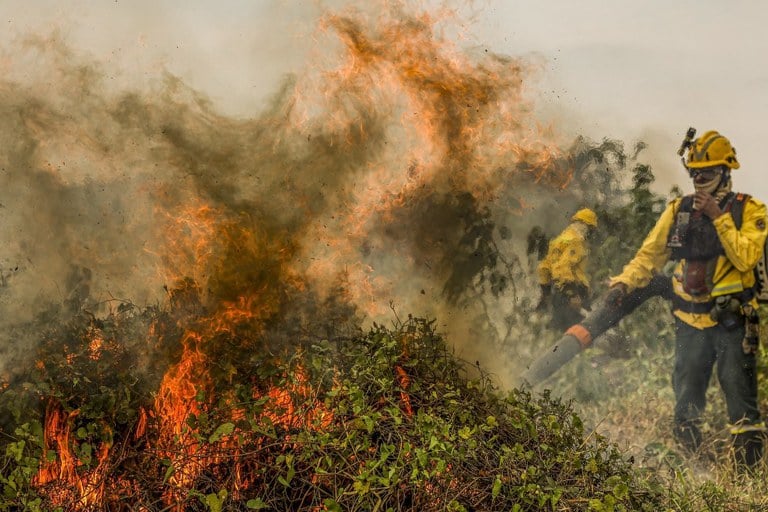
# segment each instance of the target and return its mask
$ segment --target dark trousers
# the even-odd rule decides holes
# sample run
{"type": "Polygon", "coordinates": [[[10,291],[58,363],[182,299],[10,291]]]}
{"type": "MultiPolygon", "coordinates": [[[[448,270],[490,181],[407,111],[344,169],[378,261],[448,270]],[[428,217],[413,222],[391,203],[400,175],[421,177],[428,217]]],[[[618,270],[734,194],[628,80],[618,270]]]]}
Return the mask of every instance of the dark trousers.
{"type": "MultiPolygon", "coordinates": [[[[552,316],[549,324],[552,329],[559,331],[564,331],[583,320],[583,316],[580,311],[581,308],[576,308],[571,305],[570,298],[573,292],[566,293],[556,288],[552,292],[552,316]]],[[[582,303],[586,303],[586,297],[583,295],[579,295],[582,299],[582,303]]]]}
{"type": "Polygon", "coordinates": [[[756,424],[761,422],[757,401],[756,359],[754,354],[745,354],[742,348],[742,342],[745,333],[743,325],[729,331],[719,325],[701,330],[692,327],[676,318],[676,344],[673,383],[676,400],[674,419],[677,426],[686,426],[698,430],[696,426],[706,404],[705,396],[712,372],[716,362],[718,379],[725,397],[730,423],[756,424]]]}

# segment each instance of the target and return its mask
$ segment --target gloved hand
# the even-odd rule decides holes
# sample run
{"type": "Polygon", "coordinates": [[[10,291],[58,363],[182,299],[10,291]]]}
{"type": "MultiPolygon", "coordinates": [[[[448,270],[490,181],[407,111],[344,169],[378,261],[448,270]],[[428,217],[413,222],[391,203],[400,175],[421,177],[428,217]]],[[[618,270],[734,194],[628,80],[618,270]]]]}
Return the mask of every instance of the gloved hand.
{"type": "Polygon", "coordinates": [[[583,304],[583,300],[581,296],[577,295],[573,295],[569,297],[569,306],[573,309],[579,311],[581,310],[583,304]]]}
{"type": "Polygon", "coordinates": [[[566,283],[560,287],[561,292],[568,302],[568,307],[578,312],[580,312],[586,303],[586,297],[588,290],[586,287],[578,283],[566,283]]]}
{"type": "Polygon", "coordinates": [[[605,304],[611,307],[617,307],[621,306],[622,300],[627,294],[627,285],[623,283],[617,283],[610,287],[605,299],[605,304]]]}

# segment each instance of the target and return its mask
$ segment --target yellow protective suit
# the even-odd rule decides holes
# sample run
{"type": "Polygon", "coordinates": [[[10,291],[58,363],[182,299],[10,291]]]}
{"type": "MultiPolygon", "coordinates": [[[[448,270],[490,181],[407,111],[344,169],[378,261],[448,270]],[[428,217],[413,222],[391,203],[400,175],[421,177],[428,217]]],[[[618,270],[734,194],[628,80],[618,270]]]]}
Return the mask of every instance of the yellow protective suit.
{"type": "Polygon", "coordinates": [[[589,251],[588,244],[586,237],[588,227],[580,222],[574,222],[550,242],[547,254],[543,260],[539,263],[537,271],[540,285],[545,286],[553,285],[556,289],[563,290],[571,288],[575,289],[582,288],[589,292],[590,285],[586,275],[589,251]]]}
{"type": "MultiPolygon", "coordinates": [[[[767,233],[766,227],[766,205],[749,196],[743,206],[741,228],[737,229],[730,211],[712,221],[725,253],[717,257],[711,279],[713,286],[711,293],[694,297],[684,291],[682,282],[685,260],[678,261],[674,268],[672,283],[674,293],[681,299],[690,303],[706,303],[721,295],[737,294],[742,291],[750,288],[755,284],[754,269],[762,256],[767,233]]],[[[670,202],[632,260],[624,267],[622,273],[610,279],[610,285],[621,283],[625,284],[629,291],[647,285],[653,275],[659,273],[670,259],[671,249],[667,247],[668,235],[674,224],[677,211],[682,199],[678,198],[670,202]]],[[[714,326],[717,322],[710,317],[709,313],[692,313],[673,308],[673,314],[687,324],[700,329],[714,326]]],[[[758,306],[753,298],[753,306],[758,306]]]]}

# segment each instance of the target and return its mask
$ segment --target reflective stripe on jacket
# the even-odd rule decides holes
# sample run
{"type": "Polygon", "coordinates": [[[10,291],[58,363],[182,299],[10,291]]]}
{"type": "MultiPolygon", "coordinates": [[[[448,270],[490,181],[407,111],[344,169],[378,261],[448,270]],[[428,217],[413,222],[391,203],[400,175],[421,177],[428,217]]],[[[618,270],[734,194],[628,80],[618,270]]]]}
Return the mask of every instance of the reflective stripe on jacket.
{"type": "MultiPolygon", "coordinates": [[[[712,278],[713,287],[710,293],[694,297],[685,292],[681,281],[685,260],[678,261],[674,268],[672,283],[674,293],[684,301],[691,303],[708,303],[716,296],[737,293],[753,287],[755,283],[754,269],[762,256],[766,237],[766,205],[752,197],[748,197],[743,208],[741,228],[737,229],[730,211],[712,221],[725,253],[717,257],[712,278]]],[[[670,202],[632,260],[623,268],[622,273],[610,279],[610,284],[623,283],[627,286],[629,291],[647,285],[653,275],[661,272],[671,255],[671,251],[667,246],[668,233],[674,224],[677,210],[682,199],[678,198],[670,202]]],[[[689,325],[699,328],[704,328],[716,325],[716,321],[712,319],[708,313],[690,313],[674,308],[673,314],[689,325]]]]}

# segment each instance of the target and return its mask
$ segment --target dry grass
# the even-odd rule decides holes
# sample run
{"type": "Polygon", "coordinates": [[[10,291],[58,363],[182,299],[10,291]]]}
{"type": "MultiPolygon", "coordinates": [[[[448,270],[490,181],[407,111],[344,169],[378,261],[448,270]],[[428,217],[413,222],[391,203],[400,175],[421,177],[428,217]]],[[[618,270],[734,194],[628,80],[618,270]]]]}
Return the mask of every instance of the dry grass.
{"type": "Polygon", "coordinates": [[[670,505],[673,510],[709,511],[768,511],[768,463],[765,459],[749,473],[736,470],[733,464],[725,403],[715,377],[710,387],[702,431],[705,441],[698,453],[690,454],[677,445],[672,435],[674,397],[670,380],[673,355],[669,348],[637,349],[628,360],[607,356],[607,351],[598,347],[582,354],[548,384],[553,387],[559,386],[565,396],[569,396],[586,425],[615,443],[633,459],[636,469],[660,476],[670,490],[670,505]]]}

